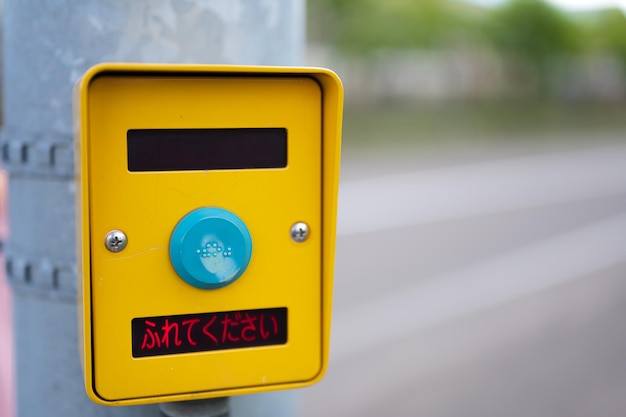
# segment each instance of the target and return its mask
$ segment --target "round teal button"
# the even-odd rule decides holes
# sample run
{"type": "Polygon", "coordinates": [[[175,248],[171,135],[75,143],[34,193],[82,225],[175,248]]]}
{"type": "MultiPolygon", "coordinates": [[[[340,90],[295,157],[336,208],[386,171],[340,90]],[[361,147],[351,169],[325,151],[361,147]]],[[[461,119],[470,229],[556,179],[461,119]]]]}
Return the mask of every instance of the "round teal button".
{"type": "Polygon", "coordinates": [[[223,287],[233,282],[243,274],[249,263],[252,251],[252,242],[250,234],[245,224],[238,216],[224,209],[213,207],[195,209],[183,217],[175,227],[171,236],[169,250],[171,263],[179,276],[190,285],[203,289],[215,289],[223,287]]]}

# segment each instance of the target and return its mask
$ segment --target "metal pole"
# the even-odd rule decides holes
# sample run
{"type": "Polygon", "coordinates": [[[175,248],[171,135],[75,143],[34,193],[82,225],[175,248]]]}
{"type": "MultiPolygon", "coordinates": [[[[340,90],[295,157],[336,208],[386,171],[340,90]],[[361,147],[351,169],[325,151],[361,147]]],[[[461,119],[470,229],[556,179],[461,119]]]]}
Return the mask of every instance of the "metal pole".
{"type": "Polygon", "coordinates": [[[178,402],[164,403],[159,406],[163,417],[228,417],[230,412],[229,398],[216,398],[212,399],[194,401],[178,402]]]}
{"type": "MultiPolygon", "coordinates": [[[[112,408],[98,406],[90,402],[84,392],[77,339],[72,119],[71,95],[73,84],[87,68],[98,62],[113,61],[292,65],[300,62],[304,43],[304,0],[55,0],[5,0],[3,7],[3,34],[4,120],[1,151],[3,165],[9,172],[9,205],[11,236],[6,248],[7,275],[13,289],[14,327],[16,346],[17,408],[19,417],[42,416],[158,416],[157,406],[118,407],[112,408]]],[[[231,415],[259,416],[263,415],[284,416],[296,414],[295,394],[287,392],[232,398],[231,415]]]]}

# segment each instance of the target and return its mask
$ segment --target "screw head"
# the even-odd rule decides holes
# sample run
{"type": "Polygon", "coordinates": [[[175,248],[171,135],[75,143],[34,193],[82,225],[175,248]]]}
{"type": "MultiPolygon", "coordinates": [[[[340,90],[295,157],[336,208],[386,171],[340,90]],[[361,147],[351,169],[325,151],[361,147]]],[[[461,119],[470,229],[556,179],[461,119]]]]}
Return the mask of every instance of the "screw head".
{"type": "Polygon", "coordinates": [[[128,240],[126,235],[122,231],[118,230],[113,230],[108,233],[105,238],[105,247],[111,252],[115,253],[124,250],[127,244],[128,240]]]}
{"type": "Polygon", "coordinates": [[[297,222],[291,227],[290,231],[291,237],[293,241],[299,243],[303,242],[307,240],[310,234],[310,230],[308,224],[304,222],[297,222]]]}

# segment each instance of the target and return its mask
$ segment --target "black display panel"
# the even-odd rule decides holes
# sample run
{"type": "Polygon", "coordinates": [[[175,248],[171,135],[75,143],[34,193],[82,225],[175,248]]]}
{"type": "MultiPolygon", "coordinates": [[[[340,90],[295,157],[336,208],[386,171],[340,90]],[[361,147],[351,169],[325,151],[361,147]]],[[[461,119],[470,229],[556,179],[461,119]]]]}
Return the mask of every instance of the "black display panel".
{"type": "Polygon", "coordinates": [[[287,166],[287,130],[283,128],[231,128],[227,129],[130,129],[127,133],[128,170],[132,172],[157,171],[205,170],[272,168],[283,168],[287,166]]]}
{"type": "Polygon", "coordinates": [[[132,319],[132,357],[143,357],[218,350],[286,344],[287,340],[287,308],[262,309],[180,315],[138,318],[132,319]]]}

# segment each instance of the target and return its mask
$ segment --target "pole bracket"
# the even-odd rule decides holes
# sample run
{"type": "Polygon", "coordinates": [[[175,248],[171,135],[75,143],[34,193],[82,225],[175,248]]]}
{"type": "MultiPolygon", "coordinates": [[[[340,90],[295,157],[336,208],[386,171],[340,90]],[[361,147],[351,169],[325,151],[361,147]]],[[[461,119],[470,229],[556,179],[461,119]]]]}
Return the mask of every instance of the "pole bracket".
{"type": "Polygon", "coordinates": [[[15,253],[7,252],[5,256],[6,275],[10,284],[15,292],[26,295],[35,295],[41,298],[62,301],[75,301],[77,295],[76,282],[76,269],[73,261],[61,261],[38,257],[36,260],[25,257],[15,253]]]}
{"type": "Polygon", "coordinates": [[[72,178],[74,173],[73,152],[73,144],[71,135],[52,135],[45,137],[41,137],[34,135],[14,133],[4,128],[0,135],[1,145],[0,152],[2,167],[13,176],[31,176],[62,179],[72,178]]]}

